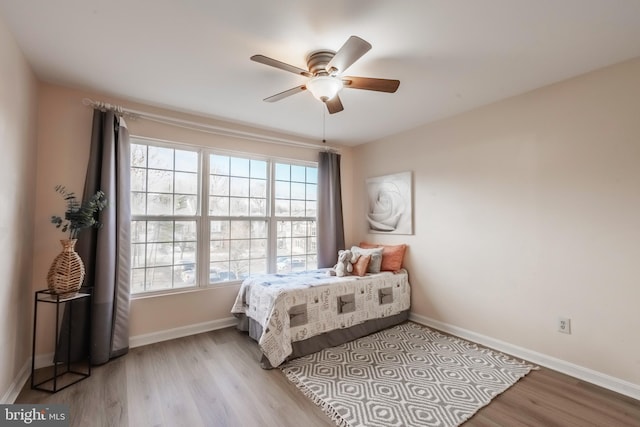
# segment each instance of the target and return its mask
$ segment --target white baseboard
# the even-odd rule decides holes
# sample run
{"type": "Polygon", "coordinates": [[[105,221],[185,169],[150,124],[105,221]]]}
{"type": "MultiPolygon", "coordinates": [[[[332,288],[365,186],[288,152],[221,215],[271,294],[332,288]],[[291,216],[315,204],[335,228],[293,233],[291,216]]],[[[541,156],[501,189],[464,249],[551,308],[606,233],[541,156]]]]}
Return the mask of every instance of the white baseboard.
{"type": "Polygon", "coordinates": [[[409,319],[416,322],[494,349],[545,367],[571,376],[630,397],[640,400],[640,385],[636,384],[556,358],[502,341],[462,328],[410,312],[409,319]]]}
{"type": "MultiPolygon", "coordinates": [[[[52,352],[50,353],[40,354],[35,356],[35,369],[39,369],[43,367],[52,366],[55,354],[56,353],[52,352]]],[[[29,359],[29,364],[31,361],[31,359],[29,359]]]]}
{"type": "MultiPolygon", "coordinates": [[[[4,394],[0,400],[0,404],[13,404],[26,383],[30,379],[31,369],[31,356],[25,362],[23,366],[5,394],[4,394]]],[[[35,369],[51,365],[55,353],[46,353],[48,354],[37,355],[35,359],[35,369]]]]}
{"type": "Polygon", "coordinates": [[[130,348],[134,348],[159,342],[183,337],[229,327],[235,326],[238,321],[236,317],[231,317],[223,319],[215,320],[176,328],[129,337],[129,344],[130,348]]]}
{"type": "Polygon", "coordinates": [[[31,358],[28,358],[14,380],[10,385],[8,389],[0,399],[0,404],[13,404],[30,376],[31,364],[31,358]]]}

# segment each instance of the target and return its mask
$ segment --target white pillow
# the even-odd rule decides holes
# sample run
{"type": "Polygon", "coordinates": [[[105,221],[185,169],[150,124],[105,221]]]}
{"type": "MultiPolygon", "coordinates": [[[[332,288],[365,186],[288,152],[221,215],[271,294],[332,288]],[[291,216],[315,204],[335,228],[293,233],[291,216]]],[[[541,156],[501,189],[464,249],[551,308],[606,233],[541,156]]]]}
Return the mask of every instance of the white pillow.
{"type": "Polygon", "coordinates": [[[371,257],[367,270],[368,274],[369,273],[375,274],[380,273],[381,269],[382,257],[383,248],[367,249],[362,248],[357,246],[353,246],[350,251],[356,255],[356,256],[361,255],[370,255],[371,257]]]}

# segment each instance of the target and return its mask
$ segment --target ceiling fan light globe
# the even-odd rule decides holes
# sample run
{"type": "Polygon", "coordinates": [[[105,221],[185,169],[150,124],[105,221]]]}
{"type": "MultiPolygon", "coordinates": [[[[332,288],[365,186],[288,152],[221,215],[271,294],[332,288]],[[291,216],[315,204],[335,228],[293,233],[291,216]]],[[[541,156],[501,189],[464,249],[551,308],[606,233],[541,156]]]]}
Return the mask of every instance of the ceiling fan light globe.
{"type": "Polygon", "coordinates": [[[306,83],[306,87],[312,94],[315,98],[323,102],[325,102],[335,97],[343,87],[341,79],[331,76],[318,76],[312,78],[306,83]]]}

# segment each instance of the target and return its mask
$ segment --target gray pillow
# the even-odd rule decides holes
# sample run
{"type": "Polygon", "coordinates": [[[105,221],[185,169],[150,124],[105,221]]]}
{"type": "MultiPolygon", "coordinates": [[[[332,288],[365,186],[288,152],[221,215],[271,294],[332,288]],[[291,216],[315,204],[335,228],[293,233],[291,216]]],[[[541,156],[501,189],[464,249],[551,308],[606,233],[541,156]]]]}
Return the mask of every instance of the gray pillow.
{"type": "Polygon", "coordinates": [[[381,269],[382,257],[383,248],[367,249],[361,248],[357,246],[353,246],[351,249],[351,252],[356,255],[370,255],[371,257],[367,270],[368,274],[369,273],[375,274],[380,273],[381,269]]]}

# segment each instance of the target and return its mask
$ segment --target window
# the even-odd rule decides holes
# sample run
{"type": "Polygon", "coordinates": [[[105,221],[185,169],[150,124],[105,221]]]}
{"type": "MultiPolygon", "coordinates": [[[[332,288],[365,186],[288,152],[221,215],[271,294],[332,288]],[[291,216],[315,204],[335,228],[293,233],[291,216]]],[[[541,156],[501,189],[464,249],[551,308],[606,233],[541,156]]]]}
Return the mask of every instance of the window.
{"type": "Polygon", "coordinates": [[[316,248],[316,222],[317,170],[315,166],[224,154],[211,151],[172,146],[132,138],[131,157],[132,245],[132,293],[160,291],[240,280],[251,274],[317,269],[316,248]]]}
{"type": "Polygon", "coordinates": [[[209,179],[210,262],[209,272],[211,282],[242,279],[251,274],[268,272],[268,253],[269,227],[267,206],[268,172],[269,163],[265,160],[257,160],[214,154],[210,154],[209,159],[210,170],[209,179]]]}
{"type": "Polygon", "coordinates": [[[316,245],[316,210],[317,188],[317,168],[281,163],[275,163],[275,212],[277,248],[277,272],[299,271],[317,268],[316,245]]]}
{"type": "Polygon", "coordinates": [[[132,271],[131,292],[136,293],[192,286],[195,281],[194,273],[197,261],[197,239],[199,224],[198,211],[199,195],[199,153],[195,151],[131,143],[131,242],[132,271]]]}

